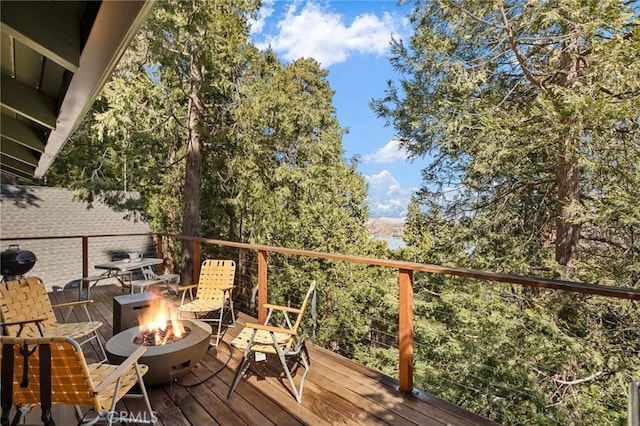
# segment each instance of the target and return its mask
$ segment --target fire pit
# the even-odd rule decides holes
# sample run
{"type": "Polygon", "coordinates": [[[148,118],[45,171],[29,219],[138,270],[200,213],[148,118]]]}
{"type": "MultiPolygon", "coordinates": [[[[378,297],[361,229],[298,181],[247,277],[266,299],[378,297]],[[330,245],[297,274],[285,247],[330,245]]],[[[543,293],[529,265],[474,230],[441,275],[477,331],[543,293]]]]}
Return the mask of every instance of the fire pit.
{"type": "Polygon", "coordinates": [[[141,326],[129,328],[112,337],[105,345],[109,362],[119,364],[142,345],[148,347],[140,362],[147,365],[149,369],[144,378],[145,384],[151,386],[164,384],[187,373],[202,359],[208,347],[212,330],[210,326],[202,321],[185,319],[178,319],[174,317],[170,320],[165,320],[166,315],[162,312],[158,318],[159,311],[166,311],[166,307],[162,306],[158,309],[154,309],[155,318],[140,318],[141,326]]]}

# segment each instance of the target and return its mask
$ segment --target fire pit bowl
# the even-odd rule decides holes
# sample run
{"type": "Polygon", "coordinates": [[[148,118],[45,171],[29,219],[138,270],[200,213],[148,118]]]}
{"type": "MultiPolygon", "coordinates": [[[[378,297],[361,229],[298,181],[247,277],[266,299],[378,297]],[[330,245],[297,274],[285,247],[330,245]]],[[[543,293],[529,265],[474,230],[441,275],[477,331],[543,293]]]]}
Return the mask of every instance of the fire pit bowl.
{"type": "MultiPolygon", "coordinates": [[[[145,385],[152,386],[164,384],[187,373],[202,359],[208,347],[212,330],[209,325],[201,321],[195,320],[183,319],[179,320],[188,332],[184,337],[171,343],[160,345],[153,345],[147,346],[147,350],[139,362],[146,365],[150,368],[144,378],[145,385]]],[[[141,330],[137,327],[133,327],[123,331],[109,339],[106,345],[107,356],[110,363],[119,364],[140,347],[135,341],[139,341],[141,330]]]]}

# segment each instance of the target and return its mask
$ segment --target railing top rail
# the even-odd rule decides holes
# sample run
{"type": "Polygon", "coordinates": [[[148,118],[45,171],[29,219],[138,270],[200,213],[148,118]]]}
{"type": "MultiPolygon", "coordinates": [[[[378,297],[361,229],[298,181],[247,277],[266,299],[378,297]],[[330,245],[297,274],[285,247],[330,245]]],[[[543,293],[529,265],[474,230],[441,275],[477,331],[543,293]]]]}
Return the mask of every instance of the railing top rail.
{"type": "Polygon", "coordinates": [[[6,237],[4,236],[0,237],[0,241],[32,240],[62,239],[92,238],[116,237],[143,236],[150,236],[157,235],[154,233],[136,233],[114,234],[105,234],[83,235],[76,235],[54,236],[42,236],[20,237],[6,237]]]}
{"type": "MultiPolygon", "coordinates": [[[[505,274],[435,265],[366,257],[288,248],[204,238],[175,234],[161,234],[163,235],[185,240],[195,241],[222,246],[269,252],[318,258],[399,269],[471,278],[497,282],[511,283],[530,287],[543,288],[633,300],[640,300],[640,289],[606,286],[592,284],[532,277],[519,275],[505,274]]],[[[152,235],[157,235],[152,233],[131,233],[129,234],[107,234],[64,236],[30,237],[1,237],[1,241],[51,239],[117,237],[152,235]]]]}
{"type": "Polygon", "coordinates": [[[544,288],[633,300],[640,300],[640,289],[606,286],[517,275],[496,273],[460,268],[382,259],[305,250],[244,243],[232,242],[221,240],[170,234],[170,236],[186,240],[199,241],[209,244],[286,254],[305,256],[319,258],[400,269],[479,279],[496,282],[512,283],[530,287],[544,288]]]}

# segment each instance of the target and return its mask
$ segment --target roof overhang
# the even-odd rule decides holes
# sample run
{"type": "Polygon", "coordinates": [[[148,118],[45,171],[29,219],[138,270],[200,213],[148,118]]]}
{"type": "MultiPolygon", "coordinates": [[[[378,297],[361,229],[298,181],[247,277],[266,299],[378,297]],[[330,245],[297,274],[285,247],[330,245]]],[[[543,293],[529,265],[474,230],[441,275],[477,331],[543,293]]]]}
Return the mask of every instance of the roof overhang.
{"type": "Polygon", "coordinates": [[[79,124],[113,71],[135,34],[150,12],[156,0],[112,1],[4,1],[0,2],[1,28],[1,81],[0,164],[2,172],[22,178],[42,178],[79,124]]]}

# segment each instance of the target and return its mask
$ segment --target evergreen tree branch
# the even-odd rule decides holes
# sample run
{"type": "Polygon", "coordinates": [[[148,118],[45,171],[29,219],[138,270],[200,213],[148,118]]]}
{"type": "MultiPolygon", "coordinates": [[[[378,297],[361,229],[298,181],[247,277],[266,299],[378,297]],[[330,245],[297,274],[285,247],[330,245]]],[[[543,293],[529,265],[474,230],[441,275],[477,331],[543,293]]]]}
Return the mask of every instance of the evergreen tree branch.
{"type": "Polygon", "coordinates": [[[504,26],[504,30],[506,34],[512,49],[520,66],[523,71],[524,75],[530,82],[541,90],[546,90],[541,83],[532,73],[528,67],[526,63],[525,59],[519,50],[517,42],[514,36],[507,16],[503,6],[501,4],[500,10],[503,20],[504,26]]]}
{"type": "Polygon", "coordinates": [[[572,385],[576,385],[594,380],[595,379],[606,374],[611,374],[611,373],[603,371],[599,371],[587,377],[580,379],[569,381],[562,380],[556,377],[553,378],[554,382],[558,384],[572,386],[572,385]]]}
{"type": "Polygon", "coordinates": [[[618,242],[617,242],[610,238],[603,237],[590,235],[582,234],[580,238],[587,241],[591,241],[603,243],[610,245],[624,251],[626,253],[631,252],[640,253],[640,248],[632,245],[628,245],[618,242]]]}
{"type": "Polygon", "coordinates": [[[478,22],[482,23],[488,26],[499,30],[505,28],[495,23],[482,18],[472,13],[467,9],[460,4],[457,3],[452,0],[449,0],[450,4],[452,4],[455,8],[459,9],[462,13],[470,17],[474,20],[478,22]]]}

